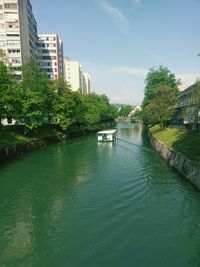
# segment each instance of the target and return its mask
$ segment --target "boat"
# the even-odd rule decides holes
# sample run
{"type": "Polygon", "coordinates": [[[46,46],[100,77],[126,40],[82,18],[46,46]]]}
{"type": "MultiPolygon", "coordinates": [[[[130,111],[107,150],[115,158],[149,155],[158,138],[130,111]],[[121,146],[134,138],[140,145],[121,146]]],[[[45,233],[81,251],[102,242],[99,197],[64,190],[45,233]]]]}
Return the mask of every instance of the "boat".
{"type": "Polygon", "coordinates": [[[102,142],[111,142],[116,141],[116,136],[117,130],[115,129],[109,129],[111,130],[106,130],[97,132],[97,141],[102,142]]]}

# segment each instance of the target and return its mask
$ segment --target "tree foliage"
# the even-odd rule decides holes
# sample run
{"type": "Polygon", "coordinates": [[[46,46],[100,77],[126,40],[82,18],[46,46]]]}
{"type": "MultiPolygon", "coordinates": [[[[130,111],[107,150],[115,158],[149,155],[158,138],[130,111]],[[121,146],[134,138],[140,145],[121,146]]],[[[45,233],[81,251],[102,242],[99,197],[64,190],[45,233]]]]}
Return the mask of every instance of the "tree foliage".
{"type": "Polygon", "coordinates": [[[104,94],[100,96],[93,93],[89,95],[83,95],[79,92],[73,92],[71,89],[69,84],[62,79],[58,79],[53,81],[49,81],[46,74],[39,69],[33,60],[30,60],[27,64],[23,66],[23,80],[20,82],[15,81],[12,74],[3,61],[0,61],[0,119],[9,117],[17,119],[20,123],[24,125],[25,132],[36,131],[39,126],[47,123],[60,125],[63,130],[67,130],[71,127],[80,127],[84,129],[91,129],[95,125],[105,122],[109,122],[114,121],[116,114],[116,109],[110,105],[109,100],[104,94]]]}
{"type": "Polygon", "coordinates": [[[160,66],[159,67],[157,70],[155,68],[151,68],[147,75],[145,82],[146,84],[144,94],[145,92],[144,97],[142,105],[143,109],[146,106],[155,98],[158,87],[163,86],[168,86],[172,92],[177,93],[178,91],[178,85],[180,84],[180,80],[178,80],[174,77],[176,76],[170,72],[166,67],[160,66]]]}
{"type": "Polygon", "coordinates": [[[177,100],[177,96],[176,93],[168,86],[165,85],[158,87],[155,93],[156,93],[154,99],[150,101],[148,105],[144,108],[144,113],[146,117],[146,120],[148,120],[148,123],[154,124],[158,123],[163,127],[171,118],[174,112],[174,108],[173,107],[177,100]]]}
{"type": "Polygon", "coordinates": [[[128,116],[132,110],[132,106],[128,105],[124,105],[126,106],[121,106],[120,111],[119,109],[119,113],[118,111],[120,117],[128,117],[128,116]]]}
{"type": "Polygon", "coordinates": [[[18,85],[14,80],[12,74],[3,61],[0,61],[0,123],[3,118],[7,118],[11,117],[12,118],[16,118],[18,114],[17,113],[19,106],[19,90],[18,85]]]}

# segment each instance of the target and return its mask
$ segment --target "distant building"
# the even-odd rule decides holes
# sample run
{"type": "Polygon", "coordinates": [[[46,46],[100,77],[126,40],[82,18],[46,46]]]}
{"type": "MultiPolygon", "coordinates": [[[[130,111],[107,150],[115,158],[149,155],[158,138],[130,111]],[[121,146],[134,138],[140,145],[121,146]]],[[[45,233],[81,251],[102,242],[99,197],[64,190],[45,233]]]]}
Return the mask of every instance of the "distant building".
{"type": "Polygon", "coordinates": [[[64,67],[63,48],[63,44],[61,40],[58,36],[57,34],[39,34],[38,37],[38,44],[39,60],[39,64],[40,68],[46,72],[49,79],[53,80],[59,78],[64,77],[64,67]]]}
{"type": "Polygon", "coordinates": [[[90,77],[88,73],[84,72],[83,75],[83,94],[90,94],[90,85],[91,81],[90,83],[90,77]]]}
{"type": "Polygon", "coordinates": [[[8,61],[15,74],[17,79],[22,79],[22,65],[26,63],[30,58],[34,59],[36,63],[38,63],[37,40],[37,24],[32,11],[32,6],[29,0],[0,0],[0,48],[4,51],[8,61]]]}
{"type": "Polygon", "coordinates": [[[72,61],[68,59],[70,58],[65,58],[64,61],[64,76],[66,81],[70,84],[72,91],[79,91],[84,94],[89,94],[90,92],[90,77],[88,73],[83,72],[83,69],[81,65],[78,61],[72,61]]]}
{"type": "MultiPolygon", "coordinates": [[[[185,125],[188,128],[192,128],[194,127],[195,119],[195,115],[196,109],[194,105],[194,103],[195,101],[193,92],[195,88],[195,84],[194,84],[190,86],[183,91],[179,93],[179,98],[177,103],[175,106],[175,113],[172,119],[172,123],[181,126],[185,125]]],[[[200,114],[198,114],[199,119],[198,123],[200,123],[200,114]]]]}
{"type": "Polygon", "coordinates": [[[82,67],[78,61],[72,61],[67,58],[64,59],[64,64],[65,72],[64,70],[65,76],[65,80],[71,85],[71,89],[74,91],[79,91],[83,92],[83,74],[82,67]]]}

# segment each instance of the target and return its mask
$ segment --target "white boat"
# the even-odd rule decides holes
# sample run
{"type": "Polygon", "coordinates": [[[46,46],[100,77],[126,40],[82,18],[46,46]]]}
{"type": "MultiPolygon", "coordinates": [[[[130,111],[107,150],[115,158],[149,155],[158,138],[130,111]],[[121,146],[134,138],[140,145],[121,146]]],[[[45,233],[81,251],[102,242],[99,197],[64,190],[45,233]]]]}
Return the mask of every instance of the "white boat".
{"type": "Polygon", "coordinates": [[[116,136],[117,130],[113,129],[108,130],[100,131],[97,134],[97,140],[101,142],[109,142],[116,141],[116,136]]]}

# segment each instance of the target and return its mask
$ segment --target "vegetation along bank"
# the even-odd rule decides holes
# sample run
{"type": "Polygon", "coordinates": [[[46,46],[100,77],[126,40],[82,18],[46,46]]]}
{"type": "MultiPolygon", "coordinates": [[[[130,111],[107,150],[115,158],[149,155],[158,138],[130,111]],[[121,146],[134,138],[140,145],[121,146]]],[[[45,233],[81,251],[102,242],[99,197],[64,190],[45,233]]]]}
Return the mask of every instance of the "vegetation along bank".
{"type": "Polygon", "coordinates": [[[185,93],[179,92],[178,87],[181,83],[167,68],[160,66],[157,70],[153,68],[148,72],[145,82],[146,84],[140,117],[149,130],[148,133],[152,144],[155,148],[168,163],[190,181],[200,190],[200,134],[199,130],[200,98],[200,82],[198,81],[185,93]]]}
{"type": "Polygon", "coordinates": [[[39,146],[61,140],[66,137],[81,135],[104,128],[108,127],[108,125],[113,124],[117,114],[116,108],[111,105],[106,95],[99,95],[92,93],[88,95],[84,95],[79,92],[73,92],[69,84],[65,82],[61,79],[50,81],[45,73],[39,70],[31,59],[23,68],[23,81],[16,81],[13,74],[3,61],[0,61],[0,162],[8,158],[39,146]],[[5,126],[9,121],[16,125],[5,126]]]}

